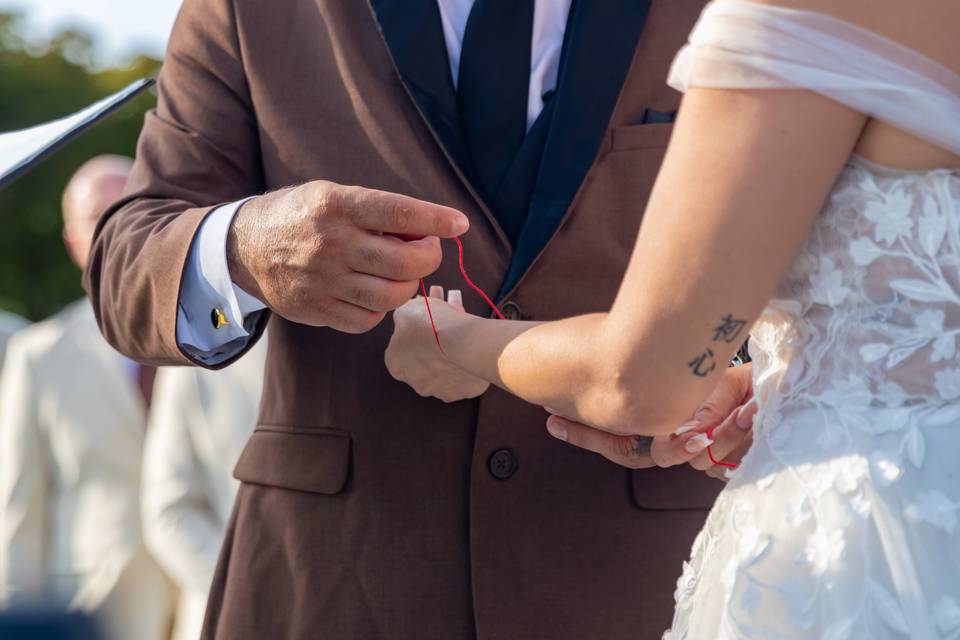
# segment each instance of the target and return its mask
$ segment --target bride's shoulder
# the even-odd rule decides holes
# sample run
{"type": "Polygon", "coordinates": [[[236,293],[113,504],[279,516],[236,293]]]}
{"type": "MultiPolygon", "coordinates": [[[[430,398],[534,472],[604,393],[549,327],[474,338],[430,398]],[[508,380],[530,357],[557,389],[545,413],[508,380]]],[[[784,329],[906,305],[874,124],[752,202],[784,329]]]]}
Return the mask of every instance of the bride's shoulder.
{"type": "Polygon", "coordinates": [[[908,3],[901,0],[713,0],[718,5],[741,4],[745,3],[822,14],[862,28],[905,46],[942,64],[960,74],[960,38],[955,37],[957,26],[960,22],[960,2],[939,0],[912,0],[908,3]]]}

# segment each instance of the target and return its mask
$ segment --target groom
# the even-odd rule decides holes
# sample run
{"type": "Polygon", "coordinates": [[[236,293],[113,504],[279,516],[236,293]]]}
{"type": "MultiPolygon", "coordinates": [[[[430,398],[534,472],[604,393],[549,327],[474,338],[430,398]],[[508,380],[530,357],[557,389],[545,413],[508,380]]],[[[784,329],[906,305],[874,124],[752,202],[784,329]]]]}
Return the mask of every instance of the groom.
{"type": "MultiPolygon", "coordinates": [[[[129,193],[101,222],[86,280],[104,333],[121,351],[143,362],[221,367],[238,358],[268,327],[270,342],[260,419],[234,473],[242,482],[210,595],[204,637],[237,640],[268,638],[608,640],[656,638],[669,623],[676,577],[720,485],[689,468],[629,470],[551,439],[544,433],[545,412],[494,389],[476,400],[448,403],[420,397],[388,375],[382,357],[392,328],[383,316],[414,293],[420,276],[447,287],[461,286],[455,251],[431,238],[405,243],[380,232],[450,237],[469,219],[465,258],[474,281],[495,296],[506,317],[547,320],[609,308],[622,276],[680,99],[665,83],[669,63],[691,28],[705,0],[185,0],[160,77],[158,109],[147,117],[129,193]]],[[[466,309],[486,313],[482,300],[467,290],[466,309]]]]}

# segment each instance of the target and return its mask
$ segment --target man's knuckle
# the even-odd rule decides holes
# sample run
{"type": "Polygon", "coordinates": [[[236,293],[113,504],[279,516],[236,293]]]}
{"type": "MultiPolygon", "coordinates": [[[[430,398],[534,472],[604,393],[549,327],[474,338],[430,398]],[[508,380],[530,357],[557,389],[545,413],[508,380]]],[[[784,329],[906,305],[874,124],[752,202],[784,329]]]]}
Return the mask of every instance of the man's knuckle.
{"type": "Polygon", "coordinates": [[[309,249],[316,258],[318,264],[325,261],[329,264],[331,260],[339,259],[341,253],[344,246],[344,241],[342,231],[335,227],[325,227],[317,230],[310,244],[309,249]]]}
{"type": "Polygon", "coordinates": [[[389,207],[388,214],[393,227],[399,232],[403,232],[410,228],[412,220],[413,212],[409,205],[401,200],[393,202],[389,207]]]}
{"type": "Polygon", "coordinates": [[[380,294],[366,286],[357,286],[352,293],[352,297],[357,305],[370,310],[380,310],[383,304],[380,294]]]}
{"type": "Polygon", "coordinates": [[[359,249],[361,260],[365,263],[374,266],[384,266],[387,260],[385,251],[380,246],[367,246],[359,249]]]}
{"type": "Polygon", "coordinates": [[[383,302],[386,310],[391,310],[396,309],[406,303],[411,298],[412,293],[407,286],[400,284],[398,285],[393,285],[385,296],[383,302]]]}
{"type": "Polygon", "coordinates": [[[338,214],[342,209],[341,203],[343,196],[342,188],[328,185],[320,189],[319,193],[316,200],[316,209],[321,217],[329,216],[338,214]]]}
{"type": "Polygon", "coordinates": [[[434,251],[431,251],[428,260],[428,268],[430,274],[437,270],[441,266],[442,262],[442,252],[438,249],[434,251]]]}

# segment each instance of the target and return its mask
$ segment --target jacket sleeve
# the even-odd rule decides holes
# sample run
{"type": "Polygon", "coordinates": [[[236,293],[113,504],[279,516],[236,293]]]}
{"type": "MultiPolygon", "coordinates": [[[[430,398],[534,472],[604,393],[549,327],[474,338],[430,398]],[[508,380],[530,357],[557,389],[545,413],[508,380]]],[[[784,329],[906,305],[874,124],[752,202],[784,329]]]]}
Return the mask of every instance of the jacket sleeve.
{"type": "Polygon", "coordinates": [[[0,607],[38,603],[44,596],[47,548],[45,516],[48,486],[48,440],[40,415],[41,400],[37,386],[38,380],[26,349],[17,336],[10,343],[0,382],[0,607]]]}
{"type": "Polygon", "coordinates": [[[200,411],[194,369],[162,369],[157,378],[144,454],[141,504],[144,536],[148,549],[183,591],[191,593],[206,593],[212,579],[224,532],[224,524],[219,521],[211,505],[214,498],[209,495],[192,434],[196,430],[206,428],[200,411]]]}
{"type": "MultiPolygon", "coordinates": [[[[118,351],[140,362],[158,365],[205,364],[181,349],[177,339],[178,301],[190,248],[204,217],[219,206],[262,192],[263,180],[256,119],[246,80],[233,0],[185,0],[173,31],[158,82],[158,103],[155,111],[148,112],[138,145],[136,161],[125,197],[104,214],[97,229],[84,282],[104,336],[118,351]]],[[[261,334],[268,315],[260,312],[253,328],[254,339],[261,334]]],[[[245,349],[217,365],[225,366],[244,353],[245,349]]],[[[244,347],[250,348],[256,340],[251,338],[244,347]]]]}

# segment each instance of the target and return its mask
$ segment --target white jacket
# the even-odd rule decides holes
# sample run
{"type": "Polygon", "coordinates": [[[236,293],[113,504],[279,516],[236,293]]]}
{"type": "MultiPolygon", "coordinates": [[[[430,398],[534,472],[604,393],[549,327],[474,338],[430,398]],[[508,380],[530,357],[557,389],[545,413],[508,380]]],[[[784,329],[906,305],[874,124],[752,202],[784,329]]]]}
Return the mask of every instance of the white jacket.
{"type": "Polygon", "coordinates": [[[77,302],[56,316],[16,334],[10,342],[0,384],[0,603],[11,606],[41,603],[96,613],[108,638],[147,640],[162,639],[169,627],[173,596],[172,585],[146,551],[141,537],[139,491],[141,456],[145,433],[145,410],[130,367],[101,337],[88,301],[77,302]]]}
{"type": "Polygon", "coordinates": [[[201,627],[209,588],[238,485],[232,475],[233,468],[255,425],[263,379],[266,341],[262,340],[239,361],[220,371],[211,371],[194,368],[170,368],[159,371],[154,393],[144,459],[142,497],[144,535],[152,553],[178,585],[181,593],[174,637],[178,640],[196,640],[201,627]]]}
{"type": "Polygon", "coordinates": [[[7,343],[14,333],[28,326],[28,322],[18,316],[4,311],[0,311],[0,371],[2,371],[5,349],[7,343]]]}

